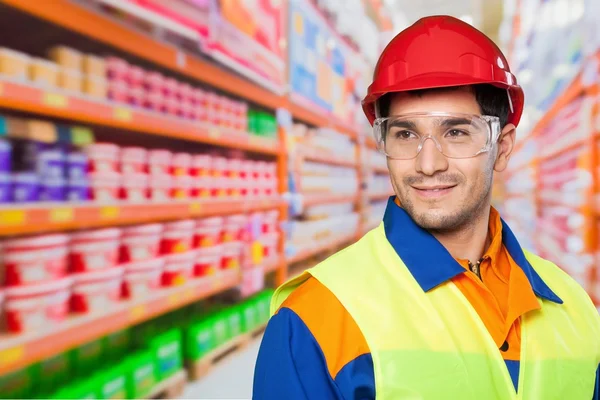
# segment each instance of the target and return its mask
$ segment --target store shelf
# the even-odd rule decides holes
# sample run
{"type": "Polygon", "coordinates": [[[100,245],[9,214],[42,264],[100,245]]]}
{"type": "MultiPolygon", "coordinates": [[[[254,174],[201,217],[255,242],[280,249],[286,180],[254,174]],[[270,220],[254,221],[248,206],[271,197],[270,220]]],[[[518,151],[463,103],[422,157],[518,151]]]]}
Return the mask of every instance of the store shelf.
{"type": "Polygon", "coordinates": [[[389,170],[388,170],[387,166],[371,166],[367,168],[369,168],[375,173],[385,174],[389,174],[389,170]]]}
{"type": "Polygon", "coordinates": [[[293,100],[289,101],[286,97],[285,102],[285,106],[295,118],[309,124],[319,127],[331,127],[344,134],[354,140],[358,139],[358,133],[352,128],[341,122],[336,122],[336,118],[331,115],[311,111],[311,109],[316,109],[318,108],[301,99],[292,95],[293,100]]]}
{"type": "Polygon", "coordinates": [[[381,201],[386,200],[391,196],[394,194],[390,192],[383,192],[381,193],[369,193],[368,196],[369,200],[372,201],[381,201]]]}
{"type": "Polygon", "coordinates": [[[302,261],[324,252],[334,250],[356,239],[356,234],[354,231],[352,234],[339,237],[333,239],[308,248],[301,251],[295,255],[287,259],[288,265],[302,261]]]}
{"type": "Polygon", "coordinates": [[[351,127],[337,121],[329,115],[316,113],[309,108],[292,102],[285,96],[280,96],[225,69],[220,65],[203,60],[196,56],[184,52],[168,44],[155,40],[151,37],[136,31],[91,10],[87,9],[68,0],[37,1],[0,0],[0,2],[26,13],[50,22],[68,30],[78,33],[114,47],[120,50],[192,78],[209,85],[271,109],[287,108],[295,118],[316,126],[331,126],[353,138],[357,138],[357,132],[351,127]]]}
{"type": "Polygon", "coordinates": [[[185,385],[187,381],[188,375],[185,369],[181,369],[169,377],[163,380],[155,385],[147,396],[146,399],[167,398],[174,398],[178,391],[185,385]]]}
{"type": "Polygon", "coordinates": [[[56,203],[51,205],[37,204],[0,207],[0,236],[67,230],[108,226],[112,226],[182,219],[193,217],[203,217],[262,211],[277,208],[284,204],[279,198],[258,200],[192,201],[178,201],[174,200],[163,203],[116,204],[108,205],[56,203]]]}
{"type": "MultiPolygon", "coordinates": [[[[234,270],[220,272],[216,276],[194,279],[181,286],[162,289],[152,294],[148,299],[141,301],[123,301],[116,307],[103,315],[90,315],[74,316],[55,327],[46,328],[40,331],[16,335],[0,335],[0,376],[33,363],[53,356],[85,343],[95,340],[101,337],[137,324],[232,288],[241,283],[239,271],[234,270]]],[[[279,257],[263,267],[267,270],[276,269],[283,266],[279,257]]]]}
{"type": "Polygon", "coordinates": [[[57,90],[48,90],[17,82],[0,81],[0,107],[12,110],[30,112],[41,115],[133,131],[165,137],[203,143],[258,153],[273,155],[279,154],[279,143],[275,140],[264,139],[253,135],[229,131],[216,127],[204,126],[200,122],[187,120],[124,105],[108,102],[103,102],[81,96],[65,94],[57,90]]]}
{"type": "Polygon", "coordinates": [[[310,149],[305,147],[301,149],[302,154],[301,157],[305,160],[323,163],[332,165],[349,167],[356,168],[358,167],[357,160],[350,160],[339,157],[326,152],[314,149],[310,149]]]}
{"type": "Polygon", "coordinates": [[[358,201],[358,196],[355,194],[311,194],[304,196],[303,205],[306,207],[329,204],[342,203],[346,203],[350,202],[355,203],[358,201]]]}
{"type": "Polygon", "coordinates": [[[178,287],[163,289],[156,292],[148,299],[143,301],[124,301],[112,310],[101,316],[94,315],[74,316],[55,327],[50,327],[39,331],[17,335],[0,335],[0,375],[20,368],[43,359],[48,358],[85,343],[92,341],[110,333],[118,331],[213,295],[236,286],[240,283],[238,270],[222,272],[214,277],[196,279],[178,287]]]}

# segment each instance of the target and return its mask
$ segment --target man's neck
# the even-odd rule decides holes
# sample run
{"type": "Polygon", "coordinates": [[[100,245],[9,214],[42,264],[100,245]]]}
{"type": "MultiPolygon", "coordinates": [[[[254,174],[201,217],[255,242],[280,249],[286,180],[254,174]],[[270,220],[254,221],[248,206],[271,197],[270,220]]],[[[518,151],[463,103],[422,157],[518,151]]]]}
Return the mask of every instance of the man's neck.
{"type": "Polygon", "coordinates": [[[489,227],[490,207],[486,207],[479,216],[462,229],[457,231],[449,232],[432,232],[432,234],[449,252],[455,259],[459,259],[468,260],[475,264],[482,257],[490,243],[490,239],[488,236],[489,227]]]}

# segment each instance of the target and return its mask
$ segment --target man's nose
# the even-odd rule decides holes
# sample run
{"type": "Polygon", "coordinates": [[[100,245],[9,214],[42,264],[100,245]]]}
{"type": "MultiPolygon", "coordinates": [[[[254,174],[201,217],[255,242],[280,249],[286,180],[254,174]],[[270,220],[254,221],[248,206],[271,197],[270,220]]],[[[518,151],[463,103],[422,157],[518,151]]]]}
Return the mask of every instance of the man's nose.
{"type": "Polygon", "coordinates": [[[438,149],[437,144],[434,139],[430,137],[431,138],[426,138],[421,149],[416,159],[416,171],[429,176],[433,175],[437,172],[447,170],[448,166],[448,161],[447,157],[443,155],[440,149],[438,149]]]}

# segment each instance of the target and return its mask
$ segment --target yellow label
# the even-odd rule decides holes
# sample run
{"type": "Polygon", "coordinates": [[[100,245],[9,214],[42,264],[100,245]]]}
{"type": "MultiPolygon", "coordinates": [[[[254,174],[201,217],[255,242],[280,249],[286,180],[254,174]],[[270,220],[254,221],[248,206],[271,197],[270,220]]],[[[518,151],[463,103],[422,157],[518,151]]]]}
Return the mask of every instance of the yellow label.
{"type": "Polygon", "coordinates": [[[220,138],[221,134],[219,130],[215,128],[211,128],[210,130],[209,128],[209,137],[216,139],[220,138]]]}
{"type": "Polygon", "coordinates": [[[100,218],[103,220],[110,220],[118,218],[120,211],[119,207],[113,206],[105,206],[107,207],[102,207],[100,211],[100,218]]]}
{"type": "Polygon", "coordinates": [[[202,190],[200,193],[200,197],[205,198],[211,197],[210,196],[210,192],[207,190],[202,190]]]}
{"type": "Polygon", "coordinates": [[[113,114],[115,119],[122,121],[129,122],[132,120],[132,112],[130,109],[122,107],[115,107],[113,110],[113,114]]]}
{"type": "Polygon", "coordinates": [[[59,208],[51,210],[50,215],[50,221],[53,222],[65,222],[72,221],[74,218],[74,210],[71,208],[59,208]]]}
{"type": "Polygon", "coordinates": [[[261,264],[263,260],[264,253],[264,249],[261,243],[257,241],[256,241],[252,243],[251,248],[251,254],[252,260],[255,265],[261,264]]]}
{"type": "Polygon", "coordinates": [[[174,293],[170,295],[169,295],[167,299],[167,304],[172,307],[179,305],[181,298],[179,294],[178,293],[174,293]]]}
{"type": "Polygon", "coordinates": [[[45,92],[43,95],[43,103],[46,105],[58,108],[66,108],[68,105],[68,98],[62,95],[55,93],[45,92]]]}
{"type": "Polygon", "coordinates": [[[230,233],[225,233],[223,236],[223,240],[224,242],[228,242],[233,240],[233,235],[230,233]]]}
{"type": "Polygon", "coordinates": [[[183,296],[186,301],[192,301],[194,298],[195,291],[191,288],[187,288],[189,289],[186,289],[183,296]]]}
{"type": "Polygon", "coordinates": [[[228,194],[227,193],[225,189],[220,189],[218,192],[217,196],[220,197],[224,197],[228,194]]]}
{"type": "Polygon", "coordinates": [[[3,211],[0,211],[0,226],[5,225],[15,226],[16,225],[22,225],[25,223],[26,215],[24,210],[7,210],[3,211]]]}
{"type": "Polygon", "coordinates": [[[203,238],[201,243],[201,247],[212,247],[214,244],[214,242],[212,238],[210,237],[205,237],[207,238],[203,238]]]}
{"type": "Polygon", "coordinates": [[[191,203],[190,206],[190,212],[193,213],[199,213],[201,210],[201,204],[199,203],[191,203]]]}
{"type": "Polygon", "coordinates": [[[183,189],[176,189],[174,193],[174,198],[181,199],[186,198],[187,196],[187,191],[183,189]]]}
{"type": "Polygon", "coordinates": [[[184,276],[180,274],[181,275],[176,276],[173,281],[173,286],[179,286],[183,285],[186,281],[185,277],[184,276]]]}
{"type": "Polygon", "coordinates": [[[24,346],[17,346],[4,350],[0,351],[0,366],[9,366],[15,363],[20,361],[23,357],[24,353],[24,346]]]}
{"type": "Polygon", "coordinates": [[[141,319],[145,316],[146,312],[146,308],[145,305],[141,304],[134,307],[130,310],[130,317],[133,321],[137,321],[141,319]]]}

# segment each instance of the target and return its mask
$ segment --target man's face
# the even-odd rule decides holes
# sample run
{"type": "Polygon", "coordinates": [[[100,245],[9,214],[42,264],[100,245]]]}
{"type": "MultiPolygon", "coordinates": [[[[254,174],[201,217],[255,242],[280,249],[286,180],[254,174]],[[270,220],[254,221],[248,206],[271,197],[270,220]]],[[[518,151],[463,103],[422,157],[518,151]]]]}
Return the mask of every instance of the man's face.
{"type": "MultiPolygon", "coordinates": [[[[420,152],[415,159],[407,160],[399,160],[387,159],[388,166],[395,191],[402,206],[419,226],[429,230],[443,232],[459,230],[481,214],[489,205],[496,151],[496,146],[492,151],[483,153],[471,158],[457,159],[448,158],[439,151],[432,140],[426,140],[420,152]]],[[[472,114],[481,115],[480,109],[473,92],[468,88],[459,88],[455,90],[432,91],[419,95],[400,93],[392,98],[389,111],[390,116],[419,112],[442,112],[472,114]]],[[[419,128],[427,130],[427,125],[419,128]]],[[[428,124],[429,120],[422,123],[428,124]]]]}

